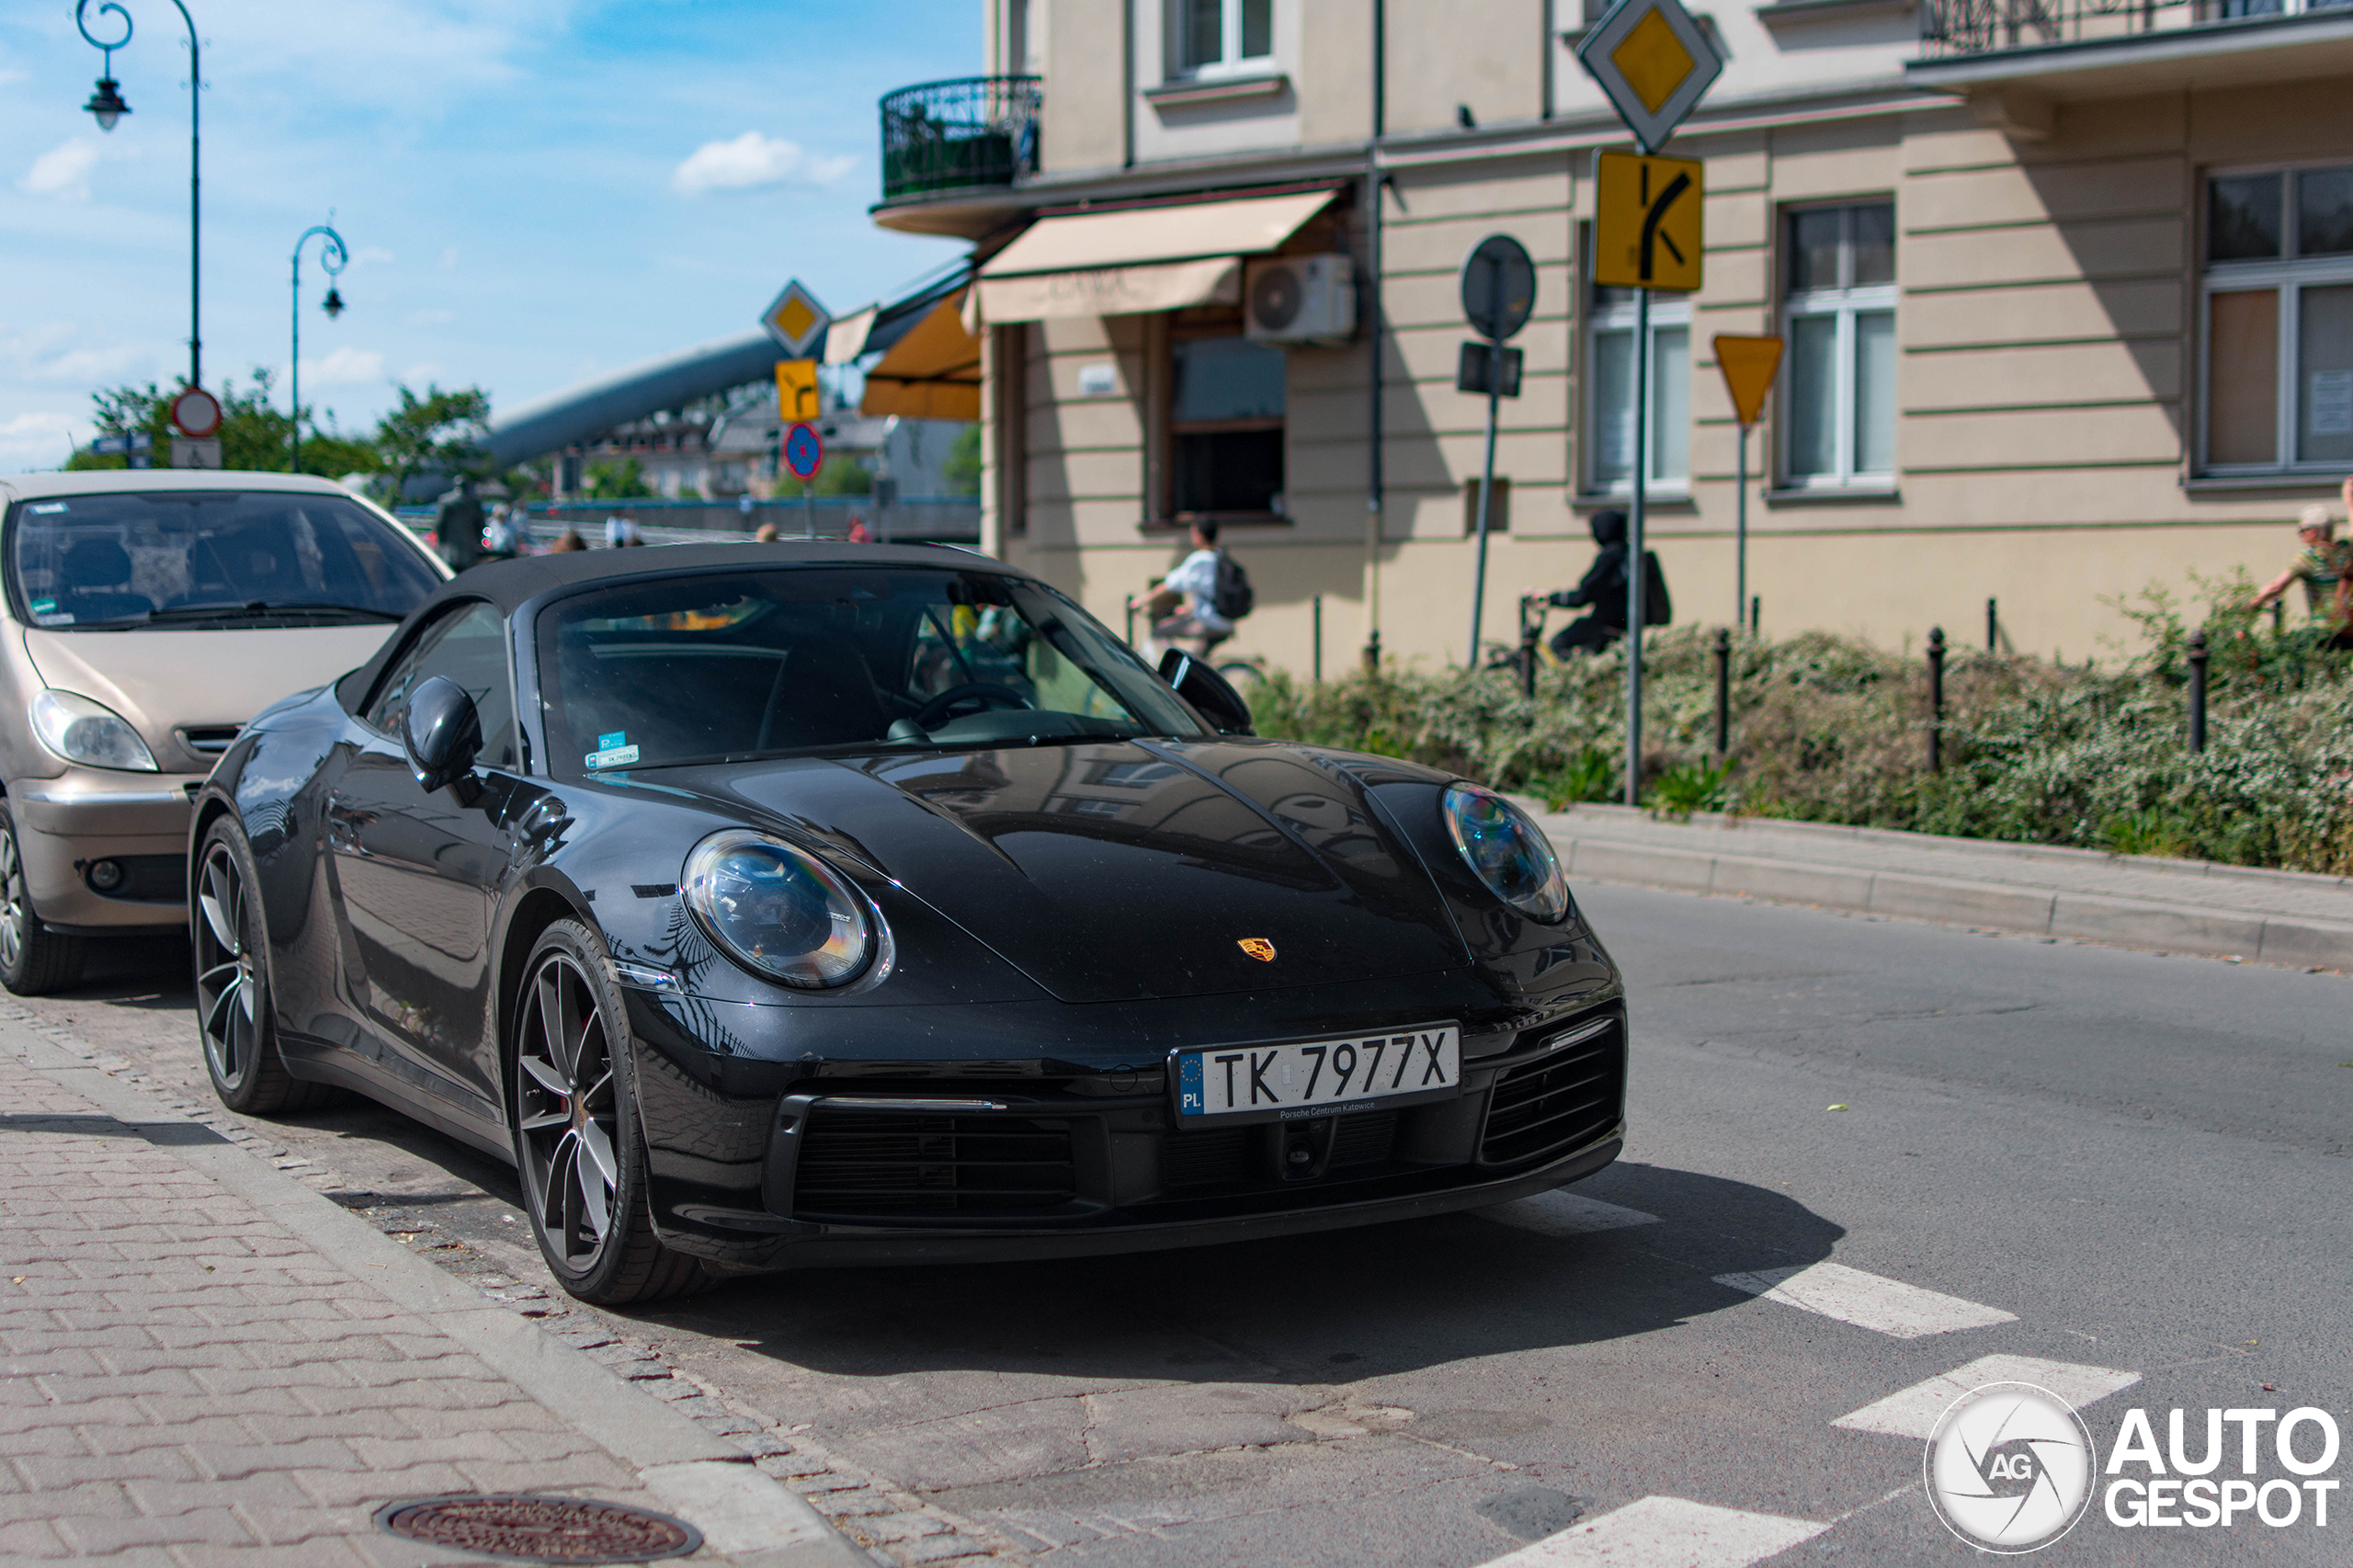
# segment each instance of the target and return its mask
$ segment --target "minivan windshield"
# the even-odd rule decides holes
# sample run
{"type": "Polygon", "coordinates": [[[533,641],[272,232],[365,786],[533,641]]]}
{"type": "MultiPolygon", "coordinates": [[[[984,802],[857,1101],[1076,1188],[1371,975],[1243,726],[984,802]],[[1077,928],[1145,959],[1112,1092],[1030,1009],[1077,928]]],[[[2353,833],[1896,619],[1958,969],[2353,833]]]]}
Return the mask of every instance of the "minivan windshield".
{"type": "Polygon", "coordinates": [[[28,626],[63,631],[358,624],[401,620],[440,584],[415,548],[375,514],[348,497],[312,492],[257,489],[109,493],[44,497],[19,503],[10,513],[6,556],[8,590],[17,613],[28,626]]]}
{"type": "Polygon", "coordinates": [[[1050,744],[1205,733],[1197,716],[1131,652],[1069,599],[1033,581],[983,571],[882,566],[786,568],[635,582],[562,599],[540,613],[537,624],[540,677],[553,772],[562,778],[820,751],[1050,744]]]}

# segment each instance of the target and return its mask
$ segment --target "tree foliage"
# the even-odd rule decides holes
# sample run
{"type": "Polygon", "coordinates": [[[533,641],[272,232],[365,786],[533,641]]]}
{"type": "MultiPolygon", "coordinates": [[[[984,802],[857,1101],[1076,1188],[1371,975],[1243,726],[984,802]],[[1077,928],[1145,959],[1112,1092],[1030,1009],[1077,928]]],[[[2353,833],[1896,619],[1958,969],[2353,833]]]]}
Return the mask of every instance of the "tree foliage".
{"type": "Polygon", "coordinates": [[[587,500],[605,501],[654,497],[656,493],[644,477],[639,460],[632,457],[618,460],[599,460],[587,464],[582,477],[582,494],[587,500]]]}
{"type": "MultiPolygon", "coordinates": [[[[257,367],[246,387],[229,380],[221,388],[222,466],[230,470],[286,472],[290,456],[292,418],[272,403],[273,374],[257,367]]],[[[143,387],[118,387],[93,393],[95,418],[100,435],[118,436],[146,432],[153,440],[156,464],[168,465],[171,436],[169,408],[179,389],[165,392],[152,381],[143,387]]],[[[371,441],[317,425],[313,408],[303,409],[302,472],[332,477],[376,471],[381,464],[371,441]]],[[[126,456],[96,456],[80,449],[64,465],[70,471],[123,469],[129,464],[126,456]]]]}
{"type": "Polygon", "coordinates": [[[488,432],[490,407],[488,395],[476,387],[446,392],[431,382],[422,397],[404,384],[397,387],[398,403],[381,418],[373,441],[382,470],[392,476],[396,492],[414,474],[425,472],[484,475],[488,464],[481,446],[488,432]]]}

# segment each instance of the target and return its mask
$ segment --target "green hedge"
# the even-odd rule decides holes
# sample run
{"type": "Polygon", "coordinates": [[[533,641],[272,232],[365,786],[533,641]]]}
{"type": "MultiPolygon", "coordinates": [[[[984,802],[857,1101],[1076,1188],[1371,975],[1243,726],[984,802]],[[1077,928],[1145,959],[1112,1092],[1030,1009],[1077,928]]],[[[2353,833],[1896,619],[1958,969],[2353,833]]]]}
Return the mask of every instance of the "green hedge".
{"type": "MultiPolygon", "coordinates": [[[[2087,668],[1957,649],[1947,655],[1944,771],[1927,771],[1927,681],[1925,658],[1823,633],[1734,644],[1730,766],[1714,766],[1712,631],[1696,627],[1653,634],[1646,644],[1644,797],[1668,814],[1696,809],[2353,874],[2353,659],[2323,652],[2321,633],[2302,627],[2276,634],[2239,608],[2252,590],[2238,581],[2208,585],[2217,605],[2202,622],[2211,644],[2208,750],[2188,750],[2187,630],[2169,597],[2154,589],[2125,611],[2140,625],[2145,653],[2087,668]]],[[[1510,672],[1407,669],[1310,686],[1277,673],[1251,694],[1258,732],[1419,760],[1554,802],[1623,798],[1623,661],[1616,652],[1543,669],[1533,702],[1510,672]]]]}

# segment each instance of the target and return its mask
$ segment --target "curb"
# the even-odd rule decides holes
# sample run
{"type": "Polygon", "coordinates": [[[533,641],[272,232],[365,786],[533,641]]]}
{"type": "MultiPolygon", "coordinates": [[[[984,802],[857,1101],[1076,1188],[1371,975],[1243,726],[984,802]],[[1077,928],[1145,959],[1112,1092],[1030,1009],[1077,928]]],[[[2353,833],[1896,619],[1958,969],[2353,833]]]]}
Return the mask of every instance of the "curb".
{"type": "Polygon", "coordinates": [[[2217,910],[2191,904],[2059,892],[1978,881],[1578,837],[1556,816],[1547,828],[1570,876],[1694,892],[1722,894],[2216,957],[2245,959],[2292,967],[2353,971],[2353,924],[2217,910]]]}
{"type": "Polygon", "coordinates": [[[494,1371],[635,1471],[647,1488],[702,1530],[708,1550],[742,1568],[872,1568],[874,1560],[841,1536],[798,1494],[755,1467],[749,1455],[581,1353],[559,1344],[535,1325],[390,1239],[364,1221],[180,1113],[11,1020],[0,1019],[0,1035],[20,1048],[26,1069],[126,1124],[186,1126],[196,1135],[172,1142],[176,1155],[397,1304],[427,1319],[494,1371]]]}

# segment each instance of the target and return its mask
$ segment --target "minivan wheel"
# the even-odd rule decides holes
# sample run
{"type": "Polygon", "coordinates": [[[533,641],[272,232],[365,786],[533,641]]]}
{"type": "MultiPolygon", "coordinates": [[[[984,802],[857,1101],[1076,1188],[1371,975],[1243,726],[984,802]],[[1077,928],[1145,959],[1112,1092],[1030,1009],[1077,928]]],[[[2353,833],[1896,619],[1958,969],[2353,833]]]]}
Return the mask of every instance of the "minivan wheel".
{"type": "Polygon", "coordinates": [[[43,926],[30,903],[14,817],[5,803],[0,803],[0,984],[15,994],[31,997],[75,986],[81,978],[85,950],[84,939],[52,933],[43,926]]]}

